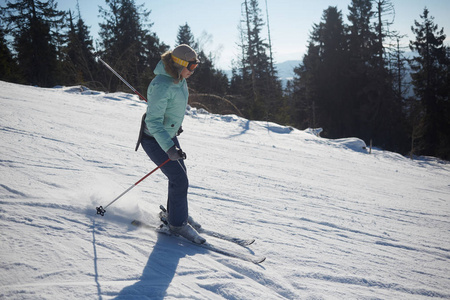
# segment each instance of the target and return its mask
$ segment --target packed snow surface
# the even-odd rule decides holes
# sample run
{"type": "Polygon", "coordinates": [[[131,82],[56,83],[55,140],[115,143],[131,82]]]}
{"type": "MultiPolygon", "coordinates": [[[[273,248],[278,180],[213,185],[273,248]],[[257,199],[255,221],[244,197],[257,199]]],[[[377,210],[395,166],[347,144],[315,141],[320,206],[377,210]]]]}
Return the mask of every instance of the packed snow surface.
{"type": "Polygon", "coordinates": [[[224,256],[150,230],[136,228],[129,223],[135,218],[157,226],[159,206],[167,201],[167,181],[163,174],[157,171],[109,207],[103,217],[96,214],[95,206],[105,206],[155,167],[142,150],[134,151],[141,117],[147,106],[133,94],[92,92],[82,87],[62,87],[47,89],[0,82],[0,237],[0,299],[321,299],[425,299],[450,298],[450,165],[446,162],[424,157],[412,160],[392,152],[363,149],[365,143],[356,138],[336,140],[325,139],[303,131],[266,122],[248,120],[232,115],[216,115],[192,108],[187,109],[180,142],[187,155],[186,163],[190,180],[189,198],[190,214],[206,228],[244,238],[255,238],[257,242],[246,248],[208,237],[209,242],[244,253],[267,257],[266,261],[259,265],[224,256]]]}

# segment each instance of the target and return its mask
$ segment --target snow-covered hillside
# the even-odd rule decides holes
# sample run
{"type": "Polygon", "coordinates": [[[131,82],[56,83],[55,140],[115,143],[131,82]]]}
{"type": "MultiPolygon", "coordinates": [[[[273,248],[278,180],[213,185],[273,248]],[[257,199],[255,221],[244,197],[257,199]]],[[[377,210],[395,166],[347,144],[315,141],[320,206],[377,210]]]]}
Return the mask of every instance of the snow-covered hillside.
{"type": "Polygon", "coordinates": [[[190,213],[207,228],[239,236],[256,238],[256,242],[247,249],[208,237],[209,241],[246,253],[266,256],[267,260],[259,265],[224,256],[149,230],[134,228],[129,222],[135,218],[157,225],[158,205],[165,204],[168,183],[159,170],[108,208],[104,217],[96,215],[95,206],[105,205],[155,167],[142,150],[134,151],[141,116],[147,107],[135,95],[122,93],[106,94],[87,91],[79,87],[46,89],[0,82],[0,237],[0,299],[324,299],[425,299],[450,298],[450,164],[429,158],[412,161],[398,154],[376,150],[368,155],[357,139],[329,140],[271,123],[250,121],[234,116],[213,115],[192,109],[187,112],[180,141],[185,152],[190,181],[190,213]]]}

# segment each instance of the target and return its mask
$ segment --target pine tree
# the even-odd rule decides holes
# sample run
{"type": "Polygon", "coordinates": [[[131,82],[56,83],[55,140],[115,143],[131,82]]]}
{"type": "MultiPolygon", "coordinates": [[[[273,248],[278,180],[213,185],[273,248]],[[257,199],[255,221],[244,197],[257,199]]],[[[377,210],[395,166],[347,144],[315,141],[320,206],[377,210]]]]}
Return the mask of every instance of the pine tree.
{"type": "Polygon", "coordinates": [[[417,38],[415,41],[410,41],[410,49],[418,54],[412,60],[410,64],[413,71],[411,75],[415,94],[422,104],[423,116],[420,121],[420,134],[418,140],[418,144],[416,148],[420,154],[450,158],[450,154],[449,107],[449,79],[448,75],[449,59],[447,50],[443,43],[446,37],[442,29],[438,31],[438,25],[434,23],[434,18],[430,15],[426,7],[420,16],[422,23],[415,21],[415,26],[410,27],[417,38]]]}
{"type": "Polygon", "coordinates": [[[185,25],[180,26],[178,32],[177,36],[176,45],[186,44],[193,48],[193,49],[198,50],[198,43],[195,42],[195,40],[194,36],[191,31],[190,27],[186,22],[185,25]]]}
{"type": "MultiPolygon", "coordinates": [[[[382,130],[387,130],[388,134],[383,136],[387,141],[387,149],[406,154],[410,148],[408,122],[408,107],[409,105],[407,97],[408,92],[410,89],[410,85],[407,81],[407,60],[404,55],[404,51],[400,45],[400,36],[398,35],[392,37],[395,38],[395,44],[388,49],[387,56],[385,60],[387,65],[387,74],[384,79],[385,84],[390,86],[390,98],[386,97],[386,101],[389,101],[391,105],[388,105],[387,109],[387,113],[383,112],[389,119],[382,130]]],[[[383,135],[382,131],[379,135],[383,135]]]]}
{"type": "Polygon", "coordinates": [[[346,29],[343,23],[341,12],[337,10],[337,7],[329,7],[323,14],[323,21],[318,27],[318,31],[316,43],[319,47],[320,62],[316,77],[319,81],[320,87],[318,90],[317,105],[320,109],[318,111],[318,120],[325,130],[325,134],[334,137],[350,134],[352,116],[348,101],[349,97],[348,92],[351,88],[349,85],[347,66],[349,62],[347,48],[346,29]]]}
{"type": "Polygon", "coordinates": [[[376,54],[375,59],[375,65],[382,66],[387,60],[383,59],[385,55],[385,48],[384,43],[387,38],[392,38],[394,35],[396,38],[396,33],[391,33],[389,30],[389,26],[393,24],[393,21],[395,17],[395,12],[394,7],[390,0],[374,0],[375,6],[375,14],[376,19],[375,28],[375,38],[374,45],[376,54]],[[391,17],[388,20],[387,17],[391,17]]]}
{"type": "Polygon", "coordinates": [[[325,134],[330,137],[337,137],[344,133],[347,129],[348,120],[352,118],[348,100],[348,92],[350,88],[348,79],[349,77],[347,69],[348,59],[346,29],[343,23],[341,12],[337,10],[337,7],[330,7],[324,11],[322,18],[322,23],[314,25],[310,37],[310,42],[308,47],[308,51],[303,60],[303,64],[295,70],[297,76],[294,83],[298,87],[294,93],[298,103],[296,104],[305,107],[301,111],[302,117],[296,119],[302,123],[301,118],[307,118],[307,127],[314,127],[319,126],[325,128],[325,134]]]}
{"type": "MultiPolygon", "coordinates": [[[[292,82],[290,97],[290,121],[293,126],[300,128],[314,128],[319,127],[316,116],[316,103],[319,90],[318,71],[318,65],[320,62],[319,49],[310,38],[307,54],[304,57],[302,62],[299,67],[294,68],[294,78],[292,82]]],[[[312,35],[317,31],[313,30],[312,35]]]]}
{"type": "Polygon", "coordinates": [[[350,107],[354,113],[351,129],[352,134],[364,139],[367,143],[372,139],[377,146],[390,150],[399,151],[404,149],[402,145],[403,125],[404,116],[402,112],[402,100],[394,90],[393,75],[387,68],[387,61],[384,55],[385,51],[383,43],[387,31],[382,16],[389,7],[381,4],[387,4],[387,1],[377,1],[376,14],[372,9],[372,2],[368,0],[353,0],[349,9],[350,13],[348,17],[350,22],[349,48],[351,56],[350,63],[351,81],[354,87],[349,98],[352,102],[350,107]],[[376,17],[375,27],[373,26],[371,20],[376,17]]]}
{"type": "Polygon", "coordinates": [[[71,11],[69,11],[67,40],[66,45],[63,49],[64,56],[63,66],[66,76],[68,84],[81,84],[86,85],[94,89],[102,88],[97,79],[99,66],[95,60],[93,52],[94,52],[92,36],[90,36],[89,29],[85,24],[81,16],[80,10],[78,5],[78,17],[76,23],[72,15],[71,11]]]}
{"type": "Polygon", "coordinates": [[[350,76],[348,80],[353,83],[353,87],[348,98],[348,106],[351,110],[351,115],[347,122],[349,131],[339,133],[341,134],[357,136],[367,141],[373,137],[373,130],[370,125],[373,119],[373,115],[369,115],[374,105],[370,97],[374,97],[372,93],[374,83],[371,77],[373,73],[373,67],[376,61],[377,54],[377,50],[374,45],[376,42],[376,36],[371,21],[374,15],[372,8],[372,4],[370,0],[352,0],[351,5],[348,7],[349,11],[348,20],[350,21],[349,30],[349,52],[350,56],[349,69],[350,76]]]}
{"type": "MultiPolygon", "coordinates": [[[[385,50],[381,42],[387,35],[384,26],[373,26],[370,20],[374,17],[370,0],[354,0],[349,8],[350,13],[348,17],[351,25],[345,25],[340,11],[335,7],[330,7],[324,11],[321,22],[313,26],[307,53],[303,59],[303,63],[295,70],[296,75],[293,82],[291,100],[294,125],[303,127],[322,127],[324,136],[334,138],[357,136],[363,139],[368,143],[373,138],[377,145],[389,150],[405,150],[404,125],[404,115],[402,111],[402,98],[396,94],[393,83],[393,73],[387,69],[387,61],[384,54],[385,50]]],[[[384,13],[381,8],[377,13],[384,13]]]]}
{"type": "Polygon", "coordinates": [[[235,76],[241,77],[231,81],[233,84],[239,82],[242,86],[238,88],[244,93],[243,97],[247,101],[245,110],[250,118],[255,119],[276,121],[277,118],[284,118],[281,107],[283,107],[282,89],[281,84],[276,75],[276,71],[272,67],[270,59],[267,53],[269,46],[261,36],[262,29],[265,24],[260,16],[261,12],[257,0],[246,0],[243,4],[244,13],[243,11],[245,27],[241,28],[242,41],[241,45],[242,53],[241,64],[239,67],[239,73],[235,72],[235,76]]]}
{"type": "Polygon", "coordinates": [[[350,41],[349,48],[354,60],[362,65],[363,65],[367,62],[373,62],[373,58],[377,55],[377,50],[374,46],[376,39],[373,27],[371,21],[374,16],[374,12],[372,10],[372,0],[352,0],[351,5],[348,6],[349,12],[348,18],[350,22],[349,28],[350,32],[350,41]]]}
{"type": "Polygon", "coordinates": [[[18,69],[17,64],[7,44],[5,36],[5,32],[0,19],[0,80],[8,81],[13,82],[19,82],[20,76],[18,69]]]}
{"type": "MultiPolygon", "coordinates": [[[[152,71],[160,59],[160,55],[167,49],[167,45],[161,44],[155,33],[150,33],[150,29],[152,25],[149,21],[150,11],[144,10],[142,5],[136,7],[135,0],[105,0],[109,9],[100,8],[100,12],[104,19],[100,26],[100,30],[99,34],[101,38],[100,45],[101,49],[100,54],[111,66],[139,90],[145,90],[152,77],[152,71]]],[[[115,91],[118,89],[129,90],[112,74],[105,71],[105,86],[110,91],[115,91]]]]}
{"type": "Polygon", "coordinates": [[[371,135],[366,137],[374,140],[377,146],[394,151],[401,152],[407,151],[408,146],[407,144],[405,122],[406,117],[403,108],[404,104],[403,95],[401,91],[401,73],[403,69],[402,62],[398,48],[393,50],[384,46],[399,38],[398,33],[389,29],[392,24],[395,17],[395,10],[390,0],[375,0],[375,28],[373,46],[373,55],[370,61],[369,86],[368,105],[363,105],[364,111],[367,118],[367,132],[371,135]],[[396,62],[394,66],[389,69],[390,64],[389,57],[390,52],[394,53],[396,57],[396,62]]]}
{"type": "Polygon", "coordinates": [[[57,10],[57,7],[53,0],[48,1],[28,0],[19,0],[14,3],[7,1],[5,9],[7,17],[4,18],[12,27],[12,34],[14,38],[13,46],[17,56],[17,61],[20,69],[26,81],[31,84],[48,87],[57,83],[58,55],[57,51],[60,44],[60,37],[59,30],[63,20],[64,13],[57,10]]]}

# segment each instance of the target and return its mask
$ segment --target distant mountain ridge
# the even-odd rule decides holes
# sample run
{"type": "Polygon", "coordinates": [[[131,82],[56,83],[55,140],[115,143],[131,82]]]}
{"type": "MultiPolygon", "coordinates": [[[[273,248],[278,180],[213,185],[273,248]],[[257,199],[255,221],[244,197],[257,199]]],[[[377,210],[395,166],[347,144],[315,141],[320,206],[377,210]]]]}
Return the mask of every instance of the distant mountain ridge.
{"type": "Polygon", "coordinates": [[[300,60],[289,60],[275,65],[276,69],[278,72],[278,77],[282,80],[291,80],[294,76],[294,68],[299,66],[301,62],[300,60]]]}
{"type": "MultiPolygon", "coordinates": [[[[294,68],[300,65],[301,61],[302,60],[289,60],[287,61],[283,61],[285,62],[275,64],[275,67],[278,73],[279,80],[280,79],[283,83],[284,87],[287,80],[291,80],[294,76],[294,68]]],[[[230,81],[232,76],[232,71],[230,70],[223,70],[227,76],[230,81]]]]}

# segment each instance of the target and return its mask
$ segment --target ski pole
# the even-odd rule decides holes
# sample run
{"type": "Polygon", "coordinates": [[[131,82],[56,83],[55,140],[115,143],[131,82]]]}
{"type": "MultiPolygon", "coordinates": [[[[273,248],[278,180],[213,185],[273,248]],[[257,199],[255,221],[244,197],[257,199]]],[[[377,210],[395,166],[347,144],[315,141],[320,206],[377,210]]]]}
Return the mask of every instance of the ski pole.
{"type": "Polygon", "coordinates": [[[141,94],[132,86],[122,77],[110,66],[99,57],[98,56],[98,60],[101,62],[110,70],[124,83],[135,93],[143,100],[147,102],[147,99],[141,94]]]}
{"type": "Polygon", "coordinates": [[[97,207],[96,206],[97,214],[99,214],[103,217],[106,211],[105,209],[109,206],[115,202],[124,195],[137,185],[144,180],[153,173],[159,169],[163,166],[170,161],[170,158],[158,166],[134,184],[117,197],[114,200],[104,207],[101,206],[97,207]]]}

